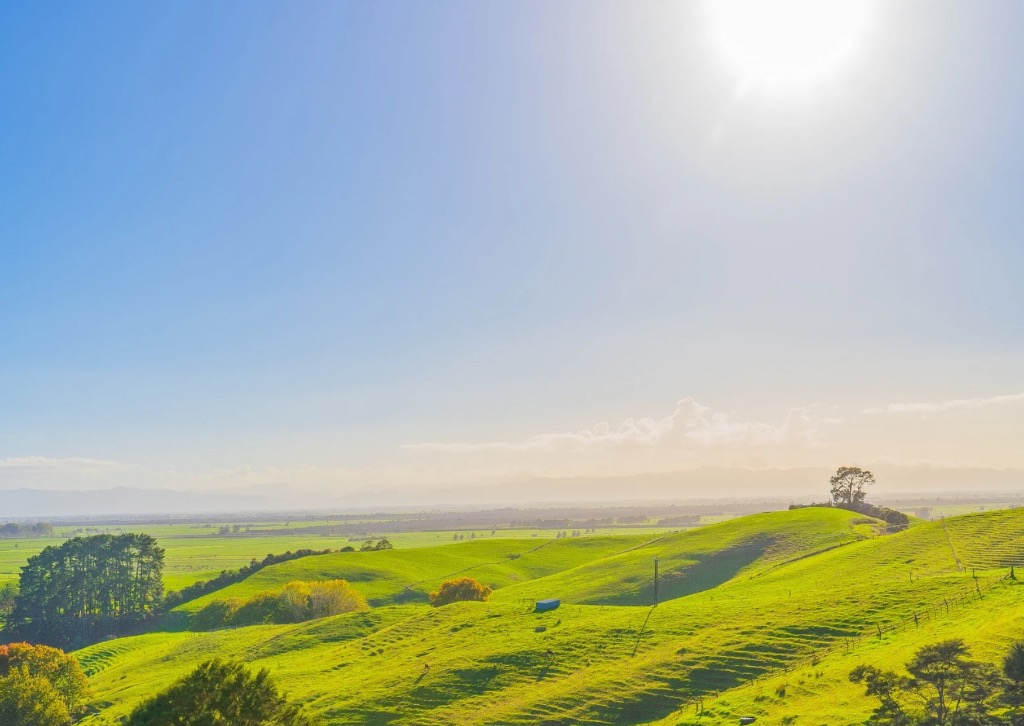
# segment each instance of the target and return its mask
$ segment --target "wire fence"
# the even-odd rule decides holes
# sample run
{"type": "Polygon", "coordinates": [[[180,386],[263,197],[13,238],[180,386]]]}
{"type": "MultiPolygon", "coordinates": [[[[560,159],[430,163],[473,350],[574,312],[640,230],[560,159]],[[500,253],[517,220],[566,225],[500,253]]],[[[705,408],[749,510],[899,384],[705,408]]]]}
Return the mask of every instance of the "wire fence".
{"type": "MultiPolygon", "coordinates": [[[[823,659],[831,655],[852,653],[868,642],[883,640],[887,634],[893,634],[919,628],[929,622],[937,621],[984,599],[987,592],[999,584],[1015,577],[1012,569],[1007,575],[982,578],[972,577],[971,584],[960,585],[929,605],[899,615],[898,619],[886,623],[876,622],[858,635],[842,637],[836,642],[799,658],[790,661],[780,668],[762,673],[746,680],[750,685],[776,678],[781,674],[791,673],[802,668],[817,666],[823,659]]],[[[716,700],[722,695],[721,691],[710,690],[681,698],[679,709],[693,707],[695,714],[703,714],[706,704],[716,700]]]]}

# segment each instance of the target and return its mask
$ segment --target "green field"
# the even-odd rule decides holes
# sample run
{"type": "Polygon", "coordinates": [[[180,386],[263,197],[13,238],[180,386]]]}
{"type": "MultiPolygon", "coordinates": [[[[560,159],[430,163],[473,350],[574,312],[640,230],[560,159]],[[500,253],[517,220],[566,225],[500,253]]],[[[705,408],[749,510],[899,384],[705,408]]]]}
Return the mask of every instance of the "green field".
{"type": "MultiPolygon", "coordinates": [[[[0,584],[18,579],[20,569],[30,556],[50,545],[59,545],[65,537],[77,534],[135,532],[151,534],[166,551],[164,578],[166,590],[176,590],[198,581],[210,579],[223,570],[233,570],[249,564],[253,558],[262,559],[268,554],[277,554],[300,549],[338,549],[348,546],[359,547],[366,537],[331,537],[318,534],[275,534],[275,530],[286,529],[291,523],[274,522],[248,524],[251,531],[219,536],[220,523],[201,525],[175,524],[145,524],[90,528],[79,533],[80,527],[58,527],[56,538],[0,539],[0,584]]],[[[432,531],[387,534],[388,539],[399,549],[426,547],[451,544],[455,535],[463,535],[467,542],[473,535],[474,541],[512,538],[543,541],[555,537],[557,530],[521,529],[501,529],[492,534],[489,529],[432,531]]],[[[594,536],[616,533],[646,534],[663,533],[667,528],[648,527],[608,528],[595,529],[594,536]]],[[[323,522],[302,522],[301,527],[312,527],[323,522]]]]}
{"type": "Polygon", "coordinates": [[[164,687],[208,656],[227,654],[270,669],[283,688],[331,724],[539,724],[736,723],[739,716],[754,715],[760,723],[860,723],[875,705],[846,676],[858,662],[895,667],[922,644],[960,635],[993,663],[1010,640],[1024,636],[1024,588],[1003,578],[1024,532],[1024,509],[916,524],[904,532],[880,536],[877,522],[841,510],[807,509],[750,516],[678,534],[605,536],[537,542],[534,538],[478,540],[439,547],[310,557],[270,567],[242,582],[182,607],[187,614],[211,600],[278,588],[293,579],[347,578],[376,605],[371,611],[285,626],[256,626],[205,633],[160,632],[98,644],[78,653],[98,695],[89,725],[113,724],[139,700],[164,687]],[[435,610],[423,602],[424,593],[445,577],[461,572],[497,587],[490,603],[458,603],[435,610]],[[560,597],[564,605],[551,613],[532,613],[533,598],[560,597]],[[653,558],[661,565],[660,604],[653,608],[653,558]]]}

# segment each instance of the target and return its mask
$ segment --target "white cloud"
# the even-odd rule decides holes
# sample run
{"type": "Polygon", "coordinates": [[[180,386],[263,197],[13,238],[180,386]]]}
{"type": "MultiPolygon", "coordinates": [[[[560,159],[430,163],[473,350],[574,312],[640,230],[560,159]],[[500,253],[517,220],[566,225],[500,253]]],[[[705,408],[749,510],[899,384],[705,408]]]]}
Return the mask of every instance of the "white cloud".
{"type": "Polygon", "coordinates": [[[999,405],[1024,403],[1024,393],[1002,395],[984,398],[956,399],[938,402],[910,403],[892,403],[884,407],[864,409],[861,413],[865,414],[898,413],[935,413],[955,410],[980,408],[999,405]]]}
{"type": "Polygon", "coordinates": [[[665,446],[676,449],[707,449],[719,447],[750,448],[789,446],[820,446],[820,430],[823,425],[837,423],[836,419],[822,418],[809,407],[792,409],[781,423],[772,423],[741,419],[732,414],[714,411],[689,397],[678,401],[672,414],[662,418],[647,417],[626,419],[616,427],[601,422],[590,428],[572,432],[540,434],[519,441],[430,443],[407,444],[403,448],[410,451],[458,454],[500,452],[587,452],[628,448],[641,449],[665,446]]]}

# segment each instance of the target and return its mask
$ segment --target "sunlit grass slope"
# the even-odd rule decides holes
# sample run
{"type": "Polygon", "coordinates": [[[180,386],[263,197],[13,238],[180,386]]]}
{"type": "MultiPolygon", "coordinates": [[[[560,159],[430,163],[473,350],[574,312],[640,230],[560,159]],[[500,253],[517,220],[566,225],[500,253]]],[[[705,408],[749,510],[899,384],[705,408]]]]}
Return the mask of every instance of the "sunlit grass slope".
{"type": "Polygon", "coordinates": [[[247,598],[260,591],[279,589],[293,580],[346,579],[368,598],[372,606],[405,601],[426,601],[428,593],[448,577],[470,576],[483,583],[497,588],[551,574],[640,545],[653,539],[650,535],[620,535],[545,540],[523,539],[488,539],[427,548],[341,553],[308,557],[268,567],[241,582],[181,606],[182,611],[194,612],[212,601],[232,597],[247,598]]]}
{"type": "Polygon", "coordinates": [[[621,605],[653,605],[653,559],[659,559],[659,600],[663,601],[711,589],[737,578],[749,578],[789,562],[872,536],[882,523],[844,510],[809,508],[790,512],[772,512],[735,519],[716,525],[661,537],[642,546],[547,577],[509,588],[497,595],[497,599],[558,597],[574,603],[621,605]]]}
{"type": "Polygon", "coordinates": [[[1024,507],[1001,511],[952,517],[944,520],[951,542],[964,567],[982,569],[1017,567],[1024,567],[1024,507]]]}
{"type": "MultiPolygon", "coordinates": [[[[729,581],[650,607],[569,604],[539,616],[520,600],[529,585],[509,585],[490,603],[460,603],[436,609],[423,605],[394,606],[292,626],[261,626],[209,633],[158,633],[101,644],[81,652],[103,711],[89,720],[90,725],[112,724],[143,697],[158,690],[211,654],[235,656],[271,669],[286,690],[332,724],[544,724],[620,724],[689,722],[693,715],[692,699],[703,695],[708,713],[700,723],[733,723],[750,709],[761,723],[837,723],[861,721],[873,705],[843,678],[858,661],[897,666],[919,643],[959,634],[982,638],[993,653],[997,639],[1020,633],[1019,613],[1024,589],[1010,582],[993,585],[984,599],[948,613],[936,611],[934,604],[974,587],[974,579],[959,569],[943,522],[924,523],[897,534],[857,540],[855,519],[831,510],[815,509],[746,518],[751,533],[772,533],[773,541],[756,559],[743,558],[729,581]],[[863,638],[852,657],[845,654],[847,640],[900,621],[915,612],[932,614],[921,628],[886,634],[878,646],[863,638]],[[784,698],[771,689],[776,680],[788,682],[784,698]],[[813,657],[821,661],[814,670],[805,666],[813,657]],[[985,622],[1003,623],[984,631],[985,622]]],[[[631,580],[630,555],[650,564],[650,548],[660,548],[659,557],[698,562],[745,543],[743,519],[716,526],[720,551],[709,541],[703,550],[680,534],[626,553],[562,568],[539,588],[548,596],[588,599],[599,589],[630,591],[643,600],[642,582],[631,580]],[[593,586],[573,571],[582,567],[602,581],[593,586]],[[617,579],[609,559],[624,558],[617,579]]],[[[533,553],[564,557],[563,565],[572,565],[571,549],[588,541],[567,539],[533,553]]],[[[502,562],[493,551],[479,549],[485,562],[502,562]]]]}
{"type": "Polygon", "coordinates": [[[655,724],[662,726],[694,726],[710,724],[736,724],[741,716],[754,716],[759,724],[851,725],[864,723],[879,702],[864,695],[864,685],[849,683],[849,672],[858,665],[867,664],[899,671],[919,647],[949,638],[961,638],[970,646],[973,657],[999,666],[1012,641],[1024,639],[1024,619],[1020,616],[1024,601],[1024,583],[1003,581],[986,591],[983,600],[974,600],[924,621],[917,627],[911,624],[895,633],[887,632],[882,638],[868,636],[850,648],[840,647],[821,654],[820,661],[808,660],[798,667],[742,684],[717,696],[705,698],[703,713],[692,702],[655,724]]]}

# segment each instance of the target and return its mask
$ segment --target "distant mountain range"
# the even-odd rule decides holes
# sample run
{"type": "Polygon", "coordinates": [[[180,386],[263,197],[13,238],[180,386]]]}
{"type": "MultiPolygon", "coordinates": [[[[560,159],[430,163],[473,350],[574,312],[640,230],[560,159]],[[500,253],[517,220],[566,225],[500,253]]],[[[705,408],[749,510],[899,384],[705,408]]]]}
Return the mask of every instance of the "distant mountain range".
{"type": "MultiPolygon", "coordinates": [[[[0,522],[7,518],[218,512],[251,512],[317,510],[348,511],[369,508],[445,507],[566,503],[640,502],[646,500],[718,500],[732,498],[803,502],[827,499],[830,470],[814,468],[760,470],[717,468],[703,468],[687,471],[607,477],[547,478],[444,486],[383,487],[338,491],[313,491],[265,485],[231,489],[189,490],[118,488],[72,491],[23,488],[0,490],[0,522]]],[[[1024,493],[1024,470],[966,469],[886,466],[872,468],[880,484],[868,496],[875,500],[895,499],[909,495],[970,496],[993,492],[1024,493]]]]}

